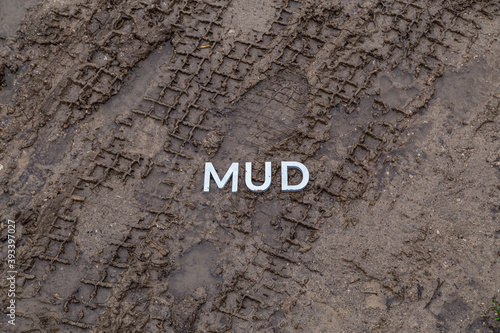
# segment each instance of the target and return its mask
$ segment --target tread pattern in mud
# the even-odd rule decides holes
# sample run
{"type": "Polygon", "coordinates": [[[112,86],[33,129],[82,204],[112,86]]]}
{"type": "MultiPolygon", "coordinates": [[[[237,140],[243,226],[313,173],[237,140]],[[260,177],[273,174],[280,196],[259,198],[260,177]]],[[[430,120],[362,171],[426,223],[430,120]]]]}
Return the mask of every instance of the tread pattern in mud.
{"type": "MultiPolygon", "coordinates": [[[[244,36],[228,46],[224,37],[228,30],[223,21],[232,1],[187,1],[174,5],[143,7],[134,15],[123,2],[119,10],[102,12],[94,7],[88,24],[94,42],[78,56],[80,60],[63,75],[48,102],[47,113],[65,123],[77,124],[119,91],[124,79],[134,65],[167,37],[158,37],[167,32],[154,21],[160,18],[171,22],[173,56],[159,70],[158,82],[151,84],[140,105],[115,120],[114,128],[85,161],[84,171],[68,177],[69,194],[61,194],[55,215],[40,216],[41,235],[26,254],[24,288],[54,308],[63,310],[61,317],[53,320],[73,330],[137,331],[160,332],[172,327],[178,331],[200,330],[217,332],[242,331],[249,328],[269,329],[280,324],[282,313],[291,310],[305,291],[307,280],[299,277],[316,272],[310,265],[308,254],[322,225],[330,218],[334,203],[360,197],[370,184],[382,156],[391,150],[414,116],[432,97],[434,80],[441,75],[447,58],[468,53],[477,36],[479,23],[453,8],[434,1],[368,3],[354,14],[344,7],[319,8],[312,2],[284,1],[276,10],[276,19],[267,33],[262,33],[256,41],[244,36]],[[179,234],[198,232],[189,217],[190,205],[200,206],[195,180],[203,147],[212,155],[224,147],[224,123],[230,108],[244,109],[245,103],[257,102],[264,106],[266,101],[288,106],[290,123],[274,131],[267,129],[274,141],[260,150],[257,156],[276,156],[313,163],[329,143],[332,113],[341,112],[352,118],[363,113],[360,135],[353,139],[342,161],[324,177],[313,178],[310,192],[277,195],[277,202],[293,202],[263,222],[270,225],[264,238],[253,223],[258,198],[251,194],[240,194],[241,210],[229,211],[215,228],[228,239],[197,233],[200,237],[242,253],[245,263],[228,263],[221,271],[222,281],[218,294],[206,300],[184,298],[192,312],[184,316],[175,314],[175,298],[168,296],[167,278],[175,266],[179,234]],[[97,207],[97,201],[121,186],[126,187],[139,205],[140,220],[123,223],[123,230],[95,256],[84,258],[75,243],[83,214],[97,207]],[[396,107],[375,94],[371,86],[378,76],[397,69],[414,75],[418,94],[396,107]],[[168,136],[161,146],[162,156],[138,152],[129,138],[142,131],[141,125],[150,120],[149,130],[165,128],[168,136]],[[73,289],[69,298],[49,300],[51,277],[62,268],[69,270],[74,278],[67,285],[73,289]],[[282,94],[264,94],[280,80],[306,82],[307,88],[295,88],[282,94]],[[151,30],[140,30],[133,23],[139,20],[150,20],[151,30]],[[219,140],[209,151],[205,144],[211,136],[219,140]],[[360,110],[360,104],[368,99],[370,110],[360,110]],[[108,22],[109,27],[100,32],[98,22],[108,22]],[[304,101],[288,98],[299,94],[305,94],[304,101]],[[190,203],[185,200],[191,195],[196,199],[190,203]],[[125,55],[125,49],[136,53],[125,55]]],[[[237,120],[250,128],[258,116],[242,116],[237,120]]],[[[489,4],[474,3],[469,9],[481,12],[489,4]]],[[[40,327],[55,325],[51,320],[37,319],[40,327]]],[[[258,145],[262,139],[250,138],[244,145],[258,145]]],[[[33,40],[40,44],[62,42],[33,40]]]]}

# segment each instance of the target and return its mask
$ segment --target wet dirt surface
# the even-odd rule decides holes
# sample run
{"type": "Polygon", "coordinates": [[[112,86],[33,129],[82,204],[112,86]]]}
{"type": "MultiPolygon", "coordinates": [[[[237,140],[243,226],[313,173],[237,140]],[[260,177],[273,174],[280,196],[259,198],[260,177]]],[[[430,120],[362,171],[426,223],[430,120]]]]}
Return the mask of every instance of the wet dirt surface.
{"type": "MultiPolygon", "coordinates": [[[[500,7],[497,1],[189,1],[0,1],[0,164],[1,254],[8,258],[8,219],[16,221],[16,326],[8,324],[8,261],[1,259],[1,331],[27,332],[499,332],[492,301],[500,299],[500,139],[499,134],[500,80],[500,7]],[[240,162],[239,192],[233,194],[229,187],[203,192],[204,162],[213,162],[220,175],[234,162],[240,162]],[[307,166],[312,176],[305,190],[291,194],[280,190],[280,161],[299,161],[307,166]],[[268,192],[254,193],[245,188],[243,162],[253,162],[253,184],[264,183],[264,163],[272,162],[272,183],[268,192]]],[[[290,183],[300,182],[300,173],[291,173],[290,183]]]]}

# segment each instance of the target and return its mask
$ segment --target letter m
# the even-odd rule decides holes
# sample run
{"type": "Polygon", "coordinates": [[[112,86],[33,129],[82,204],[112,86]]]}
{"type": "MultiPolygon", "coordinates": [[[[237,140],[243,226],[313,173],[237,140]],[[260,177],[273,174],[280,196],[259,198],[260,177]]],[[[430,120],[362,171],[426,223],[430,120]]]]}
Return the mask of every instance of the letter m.
{"type": "Polygon", "coordinates": [[[237,192],[238,186],[238,177],[239,163],[232,163],[228,170],[221,181],[212,163],[206,161],[205,165],[204,186],[204,192],[210,192],[210,180],[211,176],[212,176],[218,188],[221,189],[224,187],[232,176],[232,192],[237,192]]]}

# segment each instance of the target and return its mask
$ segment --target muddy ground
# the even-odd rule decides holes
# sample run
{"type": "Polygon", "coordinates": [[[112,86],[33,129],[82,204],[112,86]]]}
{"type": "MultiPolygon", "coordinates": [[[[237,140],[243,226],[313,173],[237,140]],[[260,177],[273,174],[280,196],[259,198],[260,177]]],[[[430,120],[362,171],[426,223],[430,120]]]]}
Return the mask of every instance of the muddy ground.
{"type": "MultiPolygon", "coordinates": [[[[493,300],[500,300],[500,43],[500,4],[496,1],[330,1],[198,0],[194,1],[126,0],[91,1],[48,0],[0,1],[0,112],[1,305],[1,330],[16,332],[500,332],[500,321],[496,321],[493,300]],[[239,191],[233,194],[228,187],[203,193],[204,162],[212,162],[221,174],[233,162],[241,163],[239,191]],[[305,190],[293,193],[280,192],[280,161],[301,161],[312,174],[305,190]],[[244,187],[243,163],[253,162],[255,184],[264,182],[264,161],[272,161],[273,181],[269,191],[254,194],[244,187]],[[8,296],[8,220],[16,223],[16,296],[8,296]],[[12,298],[16,301],[16,326],[8,324],[7,307],[12,298]]],[[[290,182],[300,182],[300,174],[293,173],[290,182]]]]}

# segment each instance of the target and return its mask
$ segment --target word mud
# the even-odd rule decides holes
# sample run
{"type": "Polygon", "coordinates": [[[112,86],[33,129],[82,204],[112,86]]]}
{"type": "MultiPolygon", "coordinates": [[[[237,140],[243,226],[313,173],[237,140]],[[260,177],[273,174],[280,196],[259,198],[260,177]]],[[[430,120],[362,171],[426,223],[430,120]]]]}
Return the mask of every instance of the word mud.
{"type": "MultiPolygon", "coordinates": [[[[293,192],[303,190],[308,184],[310,176],[309,171],[305,165],[301,163],[293,161],[283,161],[281,164],[281,190],[284,192],[293,192]],[[302,178],[301,183],[294,185],[289,184],[288,169],[296,169],[302,173],[302,178]]],[[[232,163],[222,179],[219,176],[211,162],[207,162],[205,165],[204,184],[204,192],[210,192],[210,179],[213,178],[218,188],[220,189],[224,188],[228,181],[232,178],[232,192],[235,193],[238,191],[238,185],[239,163],[232,163]]],[[[265,162],[265,170],[264,183],[261,185],[255,185],[252,180],[252,162],[245,162],[245,183],[248,189],[254,192],[263,192],[269,189],[271,182],[271,162],[265,162]]]]}

